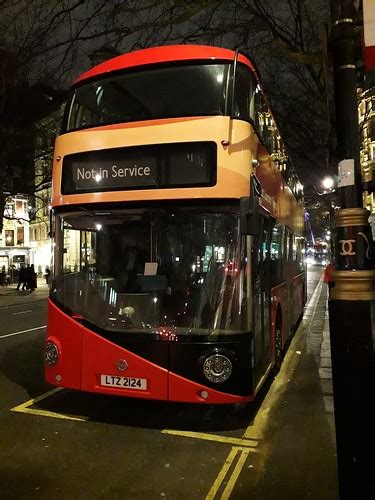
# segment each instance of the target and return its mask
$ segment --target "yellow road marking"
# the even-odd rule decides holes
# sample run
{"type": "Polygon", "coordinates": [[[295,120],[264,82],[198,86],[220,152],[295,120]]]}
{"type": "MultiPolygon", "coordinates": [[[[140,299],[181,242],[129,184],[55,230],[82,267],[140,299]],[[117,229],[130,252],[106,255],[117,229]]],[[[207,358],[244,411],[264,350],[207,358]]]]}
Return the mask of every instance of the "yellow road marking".
{"type": "Polygon", "coordinates": [[[206,500],[210,500],[214,499],[214,498],[227,474],[228,471],[237,453],[237,451],[233,446],[218,475],[209,492],[207,496],[206,495],[206,500]]]}
{"type": "Polygon", "coordinates": [[[225,500],[229,499],[231,493],[239,476],[242,469],[245,463],[247,458],[250,451],[249,449],[243,449],[245,450],[240,450],[240,456],[238,461],[232,474],[229,479],[226,487],[221,497],[221,499],[225,500]]]}
{"type": "Polygon", "coordinates": [[[84,417],[76,417],[64,414],[61,414],[45,410],[35,409],[31,408],[31,406],[42,400],[43,400],[56,393],[64,389],[59,387],[47,392],[37,397],[19,405],[15,407],[11,408],[11,411],[48,417],[63,419],[68,420],[81,421],[85,421],[88,419],[84,417]]]}
{"type": "Polygon", "coordinates": [[[235,445],[247,447],[254,448],[258,445],[258,441],[253,439],[247,439],[228,437],[211,434],[187,431],[178,431],[167,429],[160,431],[164,434],[175,435],[182,437],[192,438],[197,439],[209,441],[218,442],[235,445]]]}
{"type": "Polygon", "coordinates": [[[234,487],[240,473],[251,450],[248,448],[232,447],[230,452],[209,492],[206,497],[206,500],[213,500],[217,494],[227,475],[229,470],[238,454],[239,452],[239,458],[235,466],[233,471],[228,480],[224,491],[220,498],[221,499],[229,499],[231,493],[234,487]]]}

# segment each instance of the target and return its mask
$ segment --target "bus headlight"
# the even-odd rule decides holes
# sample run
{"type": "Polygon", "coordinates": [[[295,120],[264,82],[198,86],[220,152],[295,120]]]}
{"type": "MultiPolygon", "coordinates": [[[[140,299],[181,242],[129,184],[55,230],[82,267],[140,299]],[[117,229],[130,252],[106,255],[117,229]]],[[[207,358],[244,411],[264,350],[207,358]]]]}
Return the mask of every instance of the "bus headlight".
{"type": "Polygon", "coordinates": [[[45,363],[49,366],[52,366],[56,364],[58,360],[59,356],[59,351],[57,347],[52,341],[48,341],[45,346],[44,355],[44,359],[45,363]]]}
{"type": "Polygon", "coordinates": [[[203,372],[206,378],[211,382],[216,383],[220,383],[224,382],[231,376],[232,372],[232,362],[228,357],[221,354],[214,354],[209,356],[204,360],[203,365],[203,372]]]}

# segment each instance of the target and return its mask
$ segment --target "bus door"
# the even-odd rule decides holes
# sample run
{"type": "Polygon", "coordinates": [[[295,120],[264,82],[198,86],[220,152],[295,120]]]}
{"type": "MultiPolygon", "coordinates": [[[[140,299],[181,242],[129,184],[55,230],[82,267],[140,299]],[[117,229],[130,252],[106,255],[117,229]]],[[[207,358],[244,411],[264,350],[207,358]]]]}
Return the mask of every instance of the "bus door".
{"type": "Polygon", "coordinates": [[[272,228],[273,224],[269,216],[261,216],[260,229],[259,234],[253,237],[252,257],[253,281],[252,285],[253,291],[253,320],[252,331],[254,332],[255,376],[255,383],[257,383],[264,374],[271,361],[271,312],[270,301],[271,297],[270,290],[270,243],[272,228]]]}

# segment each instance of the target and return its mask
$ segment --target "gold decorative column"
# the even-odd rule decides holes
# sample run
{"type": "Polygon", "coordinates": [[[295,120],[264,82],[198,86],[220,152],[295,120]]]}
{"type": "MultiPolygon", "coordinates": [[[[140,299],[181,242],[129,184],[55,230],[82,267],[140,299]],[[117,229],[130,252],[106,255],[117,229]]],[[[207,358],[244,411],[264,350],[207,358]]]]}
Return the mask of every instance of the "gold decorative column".
{"type": "Polygon", "coordinates": [[[336,264],[336,269],[333,273],[333,278],[335,285],[331,293],[331,298],[335,300],[375,300],[375,269],[373,269],[374,253],[371,231],[370,227],[368,223],[369,211],[363,208],[349,208],[340,210],[335,214],[337,233],[336,264]]]}

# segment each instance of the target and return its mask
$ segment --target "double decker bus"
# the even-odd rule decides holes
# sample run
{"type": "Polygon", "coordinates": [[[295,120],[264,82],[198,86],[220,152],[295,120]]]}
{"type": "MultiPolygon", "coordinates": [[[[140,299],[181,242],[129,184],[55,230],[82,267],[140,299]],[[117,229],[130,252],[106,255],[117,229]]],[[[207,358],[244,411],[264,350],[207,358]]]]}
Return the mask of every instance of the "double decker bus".
{"type": "Polygon", "coordinates": [[[62,132],[56,141],[53,168],[52,201],[53,262],[48,309],[48,327],[44,353],[46,381],[51,384],[72,389],[121,396],[196,403],[241,403],[253,400],[271,369],[279,367],[290,335],[302,313],[305,300],[304,235],[302,188],[290,164],[252,62],[242,54],[220,47],[183,45],[156,47],[124,54],[91,68],[74,82],[66,109],[62,132]]]}
{"type": "Polygon", "coordinates": [[[316,240],[313,246],[314,254],[313,252],[314,264],[318,265],[325,266],[329,263],[330,259],[329,244],[325,241],[321,239],[317,240],[316,240]]]}

